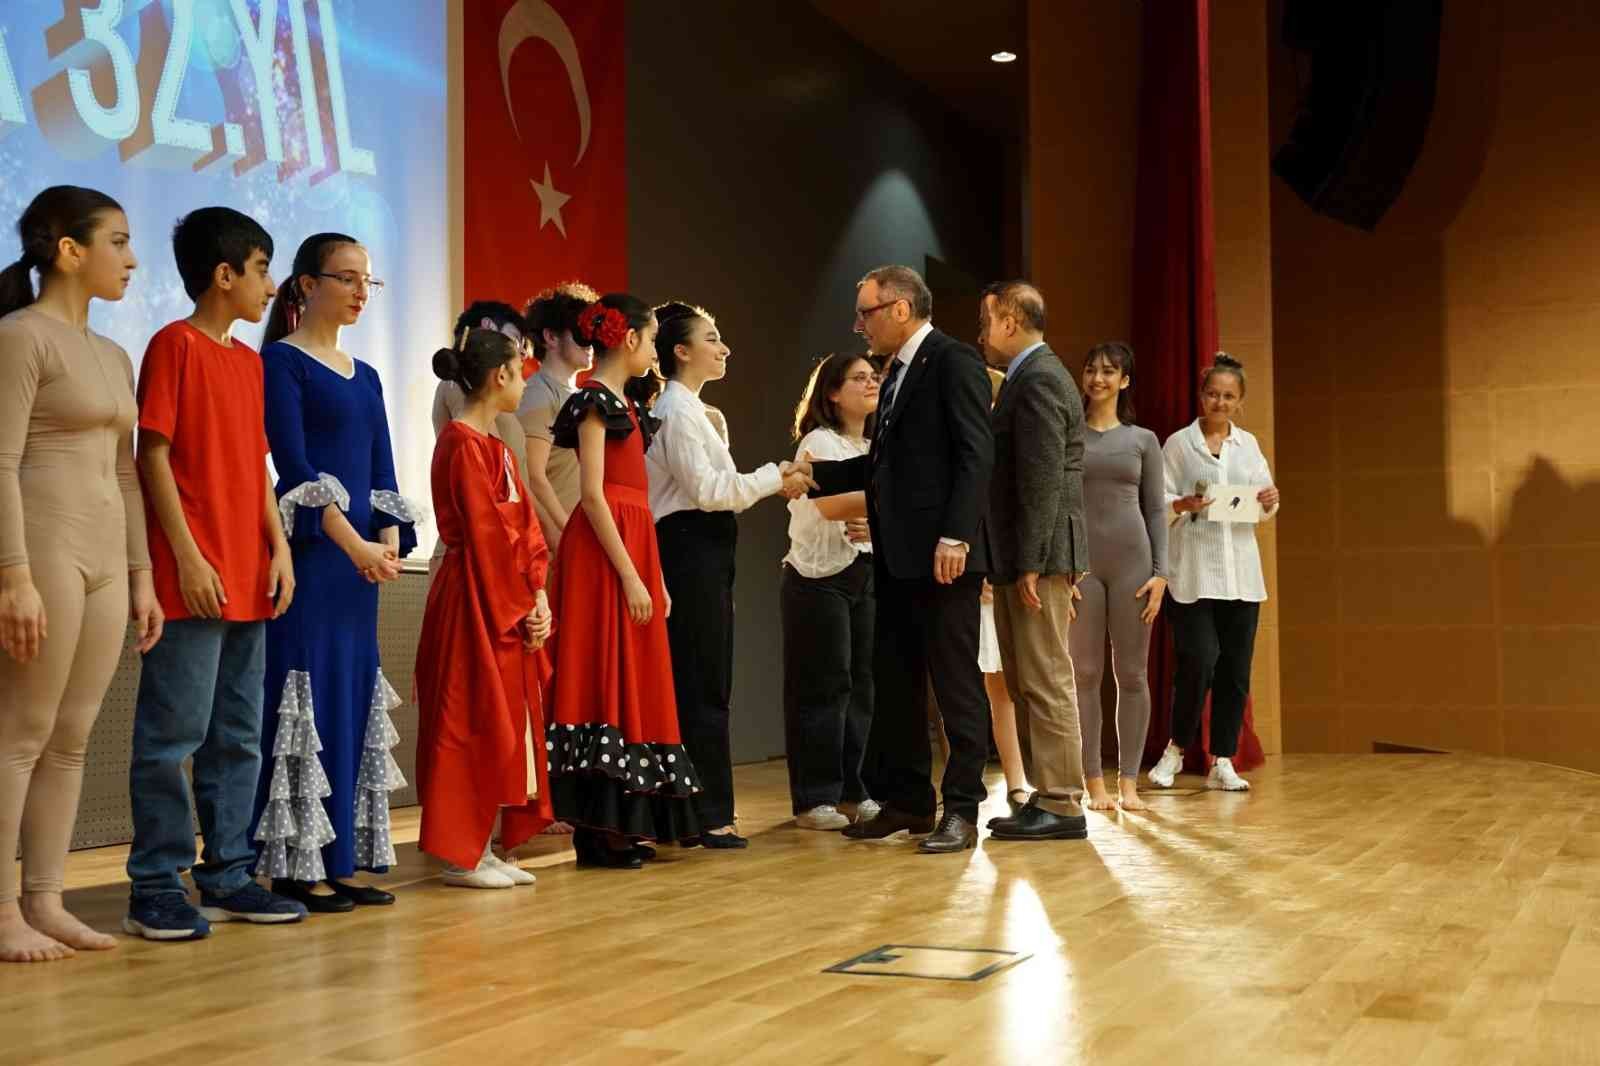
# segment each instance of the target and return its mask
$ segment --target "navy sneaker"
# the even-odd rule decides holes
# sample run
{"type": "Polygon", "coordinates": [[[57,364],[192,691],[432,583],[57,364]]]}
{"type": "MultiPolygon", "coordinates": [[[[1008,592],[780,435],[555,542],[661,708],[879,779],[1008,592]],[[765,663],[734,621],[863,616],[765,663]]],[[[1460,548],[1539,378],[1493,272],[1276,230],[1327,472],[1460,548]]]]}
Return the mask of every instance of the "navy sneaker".
{"type": "Polygon", "coordinates": [[[175,941],[200,939],[210,935],[210,923],[189,902],[184,894],[177,892],[164,892],[150,896],[130,898],[128,913],[123,920],[123,928],[129,934],[156,941],[175,941]]]}
{"type": "Polygon", "coordinates": [[[254,881],[249,881],[237,891],[225,896],[214,896],[205,892],[201,893],[201,915],[213,922],[244,921],[259,924],[274,924],[299,922],[307,916],[308,910],[304,905],[269,892],[254,881]]]}

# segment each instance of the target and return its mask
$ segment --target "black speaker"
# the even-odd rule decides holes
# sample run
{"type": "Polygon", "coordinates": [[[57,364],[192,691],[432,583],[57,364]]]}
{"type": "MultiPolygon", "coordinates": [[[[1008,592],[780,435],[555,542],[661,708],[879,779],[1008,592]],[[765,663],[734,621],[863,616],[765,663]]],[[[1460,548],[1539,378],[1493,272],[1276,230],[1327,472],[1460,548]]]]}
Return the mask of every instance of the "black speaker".
{"type": "Polygon", "coordinates": [[[1309,56],[1309,77],[1303,81],[1298,111],[1287,139],[1273,154],[1272,168],[1315,212],[1370,232],[1396,200],[1422,149],[1434,104],[1443,8],[1442,0],[1358,0],[1352,3],[1329,3],[1324,0],[1284,0],[1282,35],[1287,48],[1309,56]]]}

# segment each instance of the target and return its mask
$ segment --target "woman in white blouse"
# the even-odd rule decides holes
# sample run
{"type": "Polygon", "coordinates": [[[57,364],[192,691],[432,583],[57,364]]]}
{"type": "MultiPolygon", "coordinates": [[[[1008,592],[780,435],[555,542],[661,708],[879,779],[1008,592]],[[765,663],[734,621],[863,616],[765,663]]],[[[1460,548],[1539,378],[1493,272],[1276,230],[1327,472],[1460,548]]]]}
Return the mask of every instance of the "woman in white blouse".
{"type": "MultiPolygon", "coordinates": [[[[873,711],[874,584],[870,540],[851,531],[845,519],[865,512],[864,492],[813,500],[803,497],[790,501],[790,549],[784,560],[781,596],[784,654],[784,700],[787,759],[793,809],[798,827],[816,830],[837,830],[876,811],[862,781],[861,768],[873,711]]],[[[833,354],[817,363],[796,409],[797,457],[840,461],[866,455],[879,393],[879,377],[865,355],[833,354]]]]}
{"type": "Polygon", "coordinates": [[[1253,648],[1260,605],[1267,597],[1253,523],[1212,522],[1197,514],[1210,504],[1209,486],[1260,486],[1256,494],[1265,518],[1276,514],[1280,496],[1255,437],[1232,423],[1241,408],[1247,387],[1243,365],[1226,353],[1219,352],[1201,379],[1201,418],[1171,436],[1164,445],[1166,491],[1172,518],[1169,537],[1170,581],[1166,597],[1176,656],[1171,741],[1149,777],[1158,787],[1170,787],[1183,762],[1183,749],[1197,741],[1207,692],[1212,698],[1210,753],[1215,759],[1206,782],[1208,788],[1243,792],[1250,786],[1233,768],[1249,690],[1253,648]]]}
{"type": "Polygon", "coordinates": [[[656,346],[661,375],[667,382],[651,413],[661,424],[646,454],[650,508],[655,519],[664,578],[670,602],[668,625],[678,715],[683,744],[699,773],[701,789],[694,799],[704,831],[700,842],[710,848],[743,848],[748,842],[735,833],[730,724],[733,653],[733,591],[737,529],[735,515],[763,498],[781,493],[794,500],[813,486],[806,472],[790,463],[769,463],[746,475],[737,471],[724,436],[717,429],[699,395],[705,383],[723,378],[730,353],[707,311],[679,303],[667,303],[654,309],[659,326],[656,346]]]}

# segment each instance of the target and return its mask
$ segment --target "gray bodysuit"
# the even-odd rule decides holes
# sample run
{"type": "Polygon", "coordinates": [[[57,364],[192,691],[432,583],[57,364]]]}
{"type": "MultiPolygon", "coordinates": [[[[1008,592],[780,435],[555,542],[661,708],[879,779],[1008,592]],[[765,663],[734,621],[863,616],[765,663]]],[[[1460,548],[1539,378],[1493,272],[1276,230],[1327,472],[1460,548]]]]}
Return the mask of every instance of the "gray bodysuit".
{"type": "Polygon", "coordinates": [[[1101,777],[1101,693],[1106,635],[1109,629],[1117,691],[1117,725],[1120,772],[1124,777],[1137,778],[1151,713],[1147,663],[1151,629],[1140,618],[1148,600],[1135,597],[1138,589],[1153,576],[1166,576],[1167,520],[1163,459],[1159,441],[1149,429],[1124,424],[1103,432],[1086,427],[1083,484],[1091,570],[1079,586],[1083,597],[1069,631],[1069,650],[1075,674],[1086,777],[1101,777]]]}

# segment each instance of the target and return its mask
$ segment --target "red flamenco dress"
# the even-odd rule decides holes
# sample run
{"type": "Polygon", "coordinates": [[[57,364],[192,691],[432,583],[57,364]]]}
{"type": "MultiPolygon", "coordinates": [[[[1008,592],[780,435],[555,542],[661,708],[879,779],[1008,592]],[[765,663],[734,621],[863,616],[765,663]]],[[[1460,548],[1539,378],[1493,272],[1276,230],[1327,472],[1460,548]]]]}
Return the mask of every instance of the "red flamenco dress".
{"type": "Polygon", "coordinates": [[[454,420],[439,435],[432,460],[431,483],[439,533],[448,550],[430,587],[420,639],[415,682],[420,715],[416,775],[423,812],[419,845],[422,851],[469,870],[477,865],[500,813],[502,845],[510,849],[540,832],[553,821],[544,753],[536,739],[545,732],[539,685],[549,660],[524,648],[524,623],[545,583],[549,552],[513,455],[502,442],[454,420]]]}
{"type": "Polygon", "coordinates": [[[651,593],[654,609],[650,621],[641,627],[628,615],[623,584],[582,508],[575,509],[563,536],[550,599],[560,629],[553,642],[554,671],[546,742],[555,816],[582,828],[618,833],[631,839],[669,842],[697,837],[701,832],[690,797],[701,790],[680,736],[665,618],[665,594],[653,518],[648,506],[645,452],[657,423],[593,379],[570,396],[552,428],[555,447],[578,448],[578,427],[594,410],[606,423],[604,493],[615,525],[639,576],[651,593]]]}

